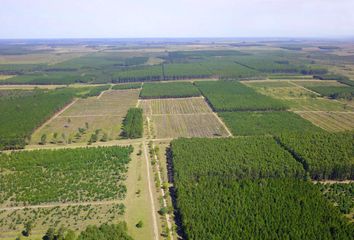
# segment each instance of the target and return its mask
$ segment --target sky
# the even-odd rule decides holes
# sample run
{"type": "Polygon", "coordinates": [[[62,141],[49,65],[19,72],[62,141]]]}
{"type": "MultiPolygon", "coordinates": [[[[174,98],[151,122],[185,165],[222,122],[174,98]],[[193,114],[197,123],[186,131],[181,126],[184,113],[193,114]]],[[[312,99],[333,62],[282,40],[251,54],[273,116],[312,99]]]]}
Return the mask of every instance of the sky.
{"type": "Polygon", "coordinates": [[[0,0],[0,38],[4,39],[15,38],[166,38],[189,37],[193,38],[204,37],[326,37],[330,38],[354,36],[354,0],[0,0]]]}

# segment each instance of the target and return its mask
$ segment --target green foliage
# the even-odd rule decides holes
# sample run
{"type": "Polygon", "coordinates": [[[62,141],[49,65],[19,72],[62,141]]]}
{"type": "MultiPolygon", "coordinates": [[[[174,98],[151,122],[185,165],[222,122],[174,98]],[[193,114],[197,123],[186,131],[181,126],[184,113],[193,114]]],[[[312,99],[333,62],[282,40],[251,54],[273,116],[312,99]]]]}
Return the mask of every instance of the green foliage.
{"type": "Polygon", "coordinates": [[[142,84],[140,83],[129,83],[127,84],[123,84],[115,85],[111,88],[114,90],[119,90],[132,89],[136,89],[141,88],[142,84]]]}
{"type": "Polygon", "coordinates": [[[0,104],[0,150],[7,149],[14,149],[23,148],[26,142],[26,139],[30,138],[31,133],[51,116],[62,108],[67,104],[71,102],[77,91],[76,89],[64,88],[65,89],[60,89],[48,91],[35,91],[35,93],[31,95],[26,95],[22,97],[18,97],[7,99],[1,99],[0,104]]]}
{"type": "Polygon", "coordinates": [[[306,170],[308,170],[313,179],[354,179],[354,152],[353,148],[354,144],[353,138],[353,134],[347,133],[331,133],[319,132],[317,133],[291,133],[281,134],[279,139],[282,144],[298,158],[298,160],[302,162],[306,170]]]}
{"type": "Polygon", "coordinates": [[[337,99],[344,98],[342,99],[352,100],[354,96],[354,85],[353,87],[339,86],[314,86],[310,87],[306,87],[314,91],[319,93],[323,96],[325,96],[333,99],[337,99]]]}
{"type": "Polygon", "coordinates": [[[228,176],[235,179],[248,178],[254,179],[268,177],[293,177],[302,178],[304,175],[304,170],[301,164],[296,161],[288,152],[284,150],[274,141],[272,137],[242,137],[240,138],[214,139],[180,139],[172,141],[171,146],[173,152],[174,170],[176,176],[181,180],[183,179],[187,181],[193,179],[197,179],[201,176],[228,176]]]}
{"type": "Polygon", "coordinates": [[[272,98],[258,93],[254,90],[246,86],[241,83],[234,81],[213,81],[208,82],[196,82],[195,85],[200,89],[202,93],[207,99],[212,108],[217,111],[239,111],[262,110],[283,110],[287,108],[283,103],[278,100],[272,98]]]}
{"type": "Polygon", "coordinates": [[[137,228],[142,228],[143,226],[143,222],[141,219],[136,225],[137,228]]]}
{"type": "Polygon", "coordinates": [[[312,183],[293,179],[274,179],[244,180],[236,181],[232,178],[203,176],[196,180],[182,181],[179,176],[175,178],[178,184],[177,193],[177,203],[182,216],[183,228],[187,239],[315,239],[353,239],[354,235],[353,224],[349,225],[342,217],[337,209],[327,202],[312,183]]]}
{"type": "Polygon", "coordinates": [[[83,98],[98,96],[99,96],[101,92],[105,91],[110,89],[112,87],[109,85],[105,85],[101,86],[95,87],[89,89],[89,91],[81,95],[79,95],[83,98]]]}
{"type": "Polygon", "coordinates": [[[334,183],[326,184],[318,183],[319,188],[326,198],[339,208],[340,212],[344,214],[349,214],[354,213],[354,182],[350,182],[352,183],[334,183]]]}
{"type": "Polygon", "coordinates": [[[0,187],[2,190],[0,197],[0,205],[8,201],[13,204],[17,203],[34,204],[53,202],[69,202],[88,201],[112,199],[122,199],[126,193],[126,188],[122,181],[127,170],[127,165],[130,160],[129,156],[132,151],[132,147],[101,147],[97,148],[85,148],[53,150],[41,150],[21,152],[14,152],[10,154],[4,154],[0,155],[0,187]]]}
{"type": "Polygon", "coordinates": [[[152,81],[161,80],[163,79],[162,74],[162,69],[161,65],[154,65],[152,66],[147,66],[139,67],[127,68],[123,70],[115,72],[113,72],[112,81],[114,83],[126,82],[145,81],[152,81]]]}
{"type": "Polygon", "coordinates": [[[285,132],[322,132],[323,130],[314,125],[310,122],[302,118],[298,115],[294,113],[290,112],[222,112],[218,114],[224,121],[229,128],[235,136],[244,135],[262,135],[267,134],[276,135],[285,132]]]}
{"type": "Polygon", "coordinates": [[[140,97],[145,98],[166,98],[189,97],[200,96],[200,92],[199,91],[192,83],[186,82],[175,82],[171,83],[145,83],[140,94],[140,97]]]}
{"type": "Polygon", "coordinates": [[[141,138],[143,134],[143,110],[139,108],[130,108],[128,111],[126,116],[123,122],[123,135],[124,137],[133,139],[134,138],[141,138]]]}
{"type": "Polygon", "coordinates": [[[175,140],[171,143],[174,172],[174,182],[177,204],[177,209],[181,215],[182,227],[185,239],[346,239],[354,239],[354,226],[346,221],[342,217],[337,209],[324,199],[318,188],[310,182],[299,179],[305,174],[301,165],[269,137],[240,137],[232,139],[181,139],[175,140]]]}
{"type": "Polygon", "coordinates": [[[82,232],[80,234],[77,239],[78,240],[129,240],[133,240],[133,238],[128,235],[127,232],[127,227],[125,222],[120,222],[122,223],[108,225],[110,224],[104,224],[98,227],[96,226],[89,226],[82,232]]]}

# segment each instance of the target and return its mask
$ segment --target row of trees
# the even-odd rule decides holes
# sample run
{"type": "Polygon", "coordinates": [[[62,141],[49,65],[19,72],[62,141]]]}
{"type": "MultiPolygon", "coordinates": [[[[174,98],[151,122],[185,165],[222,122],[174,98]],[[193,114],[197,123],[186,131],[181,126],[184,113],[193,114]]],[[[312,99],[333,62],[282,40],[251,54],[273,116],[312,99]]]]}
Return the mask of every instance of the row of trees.
{"type": "MultiPolygon", "coordinates": [[[[73,230],[65,228],[63,226],[58,229],[53,228],[49,228],[46,232],[42,238],[42,240],[109,240],[133,240],[133,238],[127,234],[127,226],[125,222],[121,222],[116,224],[103,224],[99,226],[90,225],[84,230],[77,235],[75,233],[73,230]]],[[[29,236],[33,227],[31,223],[27,223],[23,232],[23,236],[29,236]]],[[[17,240],[21,240],[23,238],[18,236],[17,240]]]]}
{"type": "Polygon", "coordinates": [[[130,108],[128,111],[126,116],[123,122],[123,133],[122,133],[124,137],[133,139],[134,138],[141,138],[143,134],[143,110],[140,108],[130,108]]]}

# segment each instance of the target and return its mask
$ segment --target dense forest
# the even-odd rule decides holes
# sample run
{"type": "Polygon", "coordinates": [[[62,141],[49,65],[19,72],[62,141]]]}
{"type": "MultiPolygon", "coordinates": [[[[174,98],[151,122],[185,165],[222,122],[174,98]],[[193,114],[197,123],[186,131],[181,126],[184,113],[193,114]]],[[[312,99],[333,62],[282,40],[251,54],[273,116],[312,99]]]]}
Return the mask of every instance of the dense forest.
{"type": "Polygon", "coordinates": [[[325,199],[317,186],[306,180],[304,169],[288,152],[283,149],[270,137],[261,137],[243,137],[232,139],[180,139],[172,141],[171,145],[174,176],[174,191],[176,195],[176,210],[182,222],[181,229],[185,239],[307,239],[354,239],[354,225],[347,222],[341,215],[337,208],[325,199]]]}
{"type": "Polygon", "coordinates": [[[299,161],[303,163],[304,167],[310,174],[313,179],[336,179],[340,180],[347,179],[354,179],[354,141],[353,134],[349,133],[331,133],[319,132],[317,133],[285,133],[280,135],[279,140],[299,161]]]}

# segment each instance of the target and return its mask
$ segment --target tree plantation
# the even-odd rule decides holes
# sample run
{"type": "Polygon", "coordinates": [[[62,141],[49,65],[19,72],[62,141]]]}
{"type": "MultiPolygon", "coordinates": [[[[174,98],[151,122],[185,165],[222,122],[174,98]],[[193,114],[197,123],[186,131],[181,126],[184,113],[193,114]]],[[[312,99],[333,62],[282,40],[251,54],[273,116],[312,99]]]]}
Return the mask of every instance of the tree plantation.
{"type": "Polygon", "coordinates": [[[2,192],[0,196],[0,204],[13,206],[31,204],[36,204],[61,201],[62,202],[94,201],[99,200],[124,199],[126,192],[126,188],[123,183],[132,151],[132,147],[104,147],[100,148],[86,148],[55,150],[44,150],[20,152],[15,152],[8,155],[4,154],[0,155],[0,168],[1,172],[0,185],[2,192]]]}
{"type": "MultiPolygon", "coordinates": [[[[269,240],[354,240],[354,102],[353,98],[354,76],[354,45],[352,39],[220,38],[168,38],[125,39],[0,39],[0,240],[269,240]]],[[[137,18],[143,13],[150,13],[140,27],[149,27],[153,14],[141,9],[127,15],[137,18]]],[[[105,31],[110,28],[96,24],[86,24],[84,30],[99,26],[105,31]]],[[[117,20],[128,26],[132,22],[118,16],[117,20]]],[[[163,20],[167,23],[181,22],[171,19],[163,20]]],[[[17,1],[2,4],[3,9],[17,1]]],[[[179,12],[177,7],[166,13],[179,12]]],[[[172,34],[181,28],[170,28],[172,34]]],[[[60,24],[51,30],[61,30],[60,24]]],[[[324,12],[318,8],[311,13],[324,12]]],[[[90,19],[95,22],[94,14],[90,19]]]]}

